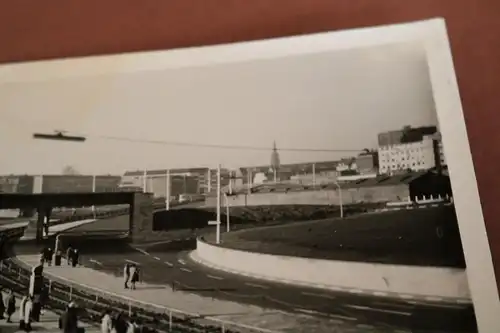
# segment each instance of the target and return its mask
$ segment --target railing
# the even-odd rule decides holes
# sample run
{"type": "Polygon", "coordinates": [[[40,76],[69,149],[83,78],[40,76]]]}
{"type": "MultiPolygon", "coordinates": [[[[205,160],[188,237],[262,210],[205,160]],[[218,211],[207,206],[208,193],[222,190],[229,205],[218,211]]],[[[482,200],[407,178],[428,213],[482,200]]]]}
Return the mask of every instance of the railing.
{"type": "MultiPolygon", "coordinates": [[[[246,332],[255,332],[276,333],[271,331],[246,326],[196,314],[192,314],[139,301],[132,299],[100,292],[77,285],[64,283],[58,280],[45,277],[43,283],[49,291],[49,300],[48,307],[56,312],[60,312],[69,301],[74,301],[85,310],[81,317],[82,321],[99,322],[101,314],[107,309],[112,309],[123,312],[126,317],[134,315],[141,319],[146,326],[150,326],[161,332],[217,332],[226,333],[237,332],[238,326],[246,332]]],[[[12,258],[0,262],[0,281],[3,286],[23,295],[28,287],[31,272],[17,263],[12,258]]]]}
{"type": "MultiPolygon", "coordinates": [[[[277,333],[277,332],[222,320],[214,317],[205,316],[200,314],[190,313],[124,297],[107,292],[85,287],[55,278],[49,278],[45,276],[42,283],[49,291],[48,308],[57,313],[62,312],[70,301],[76,301],[79,306],[85,309],[80,318],[84,322],[99,323],[104,310],[111,308],[122,312],[129,317],[133,314],[140,318],[144,324],[160,332],[193,332],[229,333],[242,332],[277,333]]],[[[31,270],[18,263],[15,258],[0,259],[0,284],[5,288],[10,288],[20,296],[24,295],[29,285],[31,270]]],[[[0,230],[3,240],[0,246],[5,248],[6,244],[18,240],[24,233],[25,227],[18,227],[14,228],[5,228],[0,230]]],[[[101,212],[100,217],[105,216],[112,212],[101,212]]],[[[176,288],[174,283],[171,288],[176,288]]],[[[85,216],[78,216],[84,219],[85,216]]]]}

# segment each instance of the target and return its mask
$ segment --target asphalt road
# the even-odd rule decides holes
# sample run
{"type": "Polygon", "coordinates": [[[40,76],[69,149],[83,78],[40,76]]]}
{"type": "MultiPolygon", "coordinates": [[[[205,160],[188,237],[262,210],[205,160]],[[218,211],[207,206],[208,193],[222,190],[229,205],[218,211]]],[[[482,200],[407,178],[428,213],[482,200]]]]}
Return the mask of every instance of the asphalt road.
{"type": "MultiPolygon", "coordinates": [[[[188,258],[187,253],[195,248],[195,242],[189,230],[181,230],[169,233],[169,242],[145,245],[139,251],[131,248],[121,240],[105,238],[109,231],[120,232],[128,231],[128,217],[118,217],[113,219],[102,220],[74,229],[66,236],[62,237],[64,244],[69,242],[81,250],[84,265],[121,276],[124,264],[128,262],[137,262],[141,267],[143,281],[156,284],[174,285],[175,288],[206,296],[290,312],[301,312],[319,316],[329,316],[341,321],[390,329],[410,330],[414,332],[477,332],[472,305],[441,304],[437,303],[416,304],[409,301],[320,290],[263,281],[217,271],[193,262],[188,258]]],[[[213,231],[212,227],[202,231],[213,231]]]]}
{"type": "Polygon", "coordinates": [[[182,290],[209,297],[291,312],[331,317],[341,321],[381,328],[420,331],[434,330],[440,332],[476,332],[472,306],[466,305],[430,303],[418,304],[408,301],[327,291],[268,282],[217,271],[193,262],[188,256],[188,250],[195,248],[195,240],[191,239],[172,241],[143,248],[139,251],[130,248],[125,244],[117,242],[103,241],[99,243],[89,237],[86,241],[81,238],[75,245],[80,248],[82,255],[82,262],[85,266],[121,276],[125,262],[134,262],[141,266],[143,281],[156,284],[173,285],[176,290],[182,290]]]}

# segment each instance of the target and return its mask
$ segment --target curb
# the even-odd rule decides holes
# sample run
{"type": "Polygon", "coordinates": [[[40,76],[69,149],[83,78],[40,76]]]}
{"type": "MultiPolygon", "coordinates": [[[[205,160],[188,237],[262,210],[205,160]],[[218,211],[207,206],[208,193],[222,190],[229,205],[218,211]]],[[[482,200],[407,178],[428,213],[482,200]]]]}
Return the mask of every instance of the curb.
{"type": "Polygon", "coordinates": [[[333,291],[368,296],[382,297],[398,299],[417,302],[435,302],[451,304],[461,304],[465,305],[472,304],[472,300],[469,298],[451,298],[431,296],[426,296],[410,294],[404,294],[371,290],[351,288],[341,287],[335,287],[324,285],[301,283],[295,281],[284,279],[271,279],[262,275],[251,274],[229,269],[204,261],[196,253],[195,249],[188,254],[189,258],[198,264],[213,269],[228,273],[262,280],[296,286],[297,287],[305,287],[318,289],[328,291],[333,291]]]}

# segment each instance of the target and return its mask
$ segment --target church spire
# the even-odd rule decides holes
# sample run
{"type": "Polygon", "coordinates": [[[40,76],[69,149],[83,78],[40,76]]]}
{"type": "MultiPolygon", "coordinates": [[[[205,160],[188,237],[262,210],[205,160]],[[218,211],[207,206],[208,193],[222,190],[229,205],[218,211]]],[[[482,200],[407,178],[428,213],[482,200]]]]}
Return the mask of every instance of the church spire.
{"type": "Polygon", "coordinates": [[[271,156],[271,168],[274,174],[274,180],[277,181],[277,174],[280,167],[280,159],[276,144],[275,140],[273,143],[273,150],[271,156]]]}

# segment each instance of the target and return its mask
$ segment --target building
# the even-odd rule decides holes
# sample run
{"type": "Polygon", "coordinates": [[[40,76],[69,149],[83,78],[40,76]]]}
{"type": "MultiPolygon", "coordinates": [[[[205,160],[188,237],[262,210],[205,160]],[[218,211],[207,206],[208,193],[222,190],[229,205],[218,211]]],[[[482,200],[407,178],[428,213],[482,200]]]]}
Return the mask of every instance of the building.
{"type": "MultiPolygon", "coordinates": [[[[167,172],[169,173],[170,181],[170,197],[176,197],[182,194],[201,194],[206,192],[208,168],[184,168],[182,169],[173,169],[147,170],[145,175],[145,170],[127,171],[121,178],[120,187],[131,188],[140,188],[144,190],[144,185],[146,185],[146,191],[152,193],[156,197],[165,197],[167,192],[167,172]],[[146,177],[146,183],[143,182],[146,177]]],[[[212,178],[216,181],[216,175],[212,178]]]]}
{"type": "Polygon", "coordinates": [[[410,126],[406,126],[402,129],[393,131],[384,132],[378,134],[378,143],[379,147],[384,146],[396,145],[404,143],[416,142],[422,140],[423,136],[434,135],[437,131],[437,126],[428,126],[418,127],[414,128],[410,126]]]}
{"type": "Polygon", "coordinates": [[[392,174],[404,172],[408,170],[417,171],[422,171],[431,169],[435,167],[440,168],[446,164],[441,140],[435,126],[426,127],[412,128],[408,127],[400,131],[393,131],[379,134],[378,162],[379,172],[383,174],[390,173],[392,174]]]}
{"type": "Polygon", "coordinates": [[[117,191],[121,180],[121,176],[105,175],[35,175],[11,175],[0,177],[0,191],[8,193],[59,193],[82,192],[91,192],[95,189],[96,192],[110,192],[117,191]],[[94,176],[95,178],[95,186],[94,183],[94,176]]]}
{"type": "Polygon", "coordinates": [[[367,151],[369,152],[364,152],[359,155],[355,158],[355,162],[357,169],[358,174],[377,174],[378,172],[379,160],[377,151],[367,151]]]}

